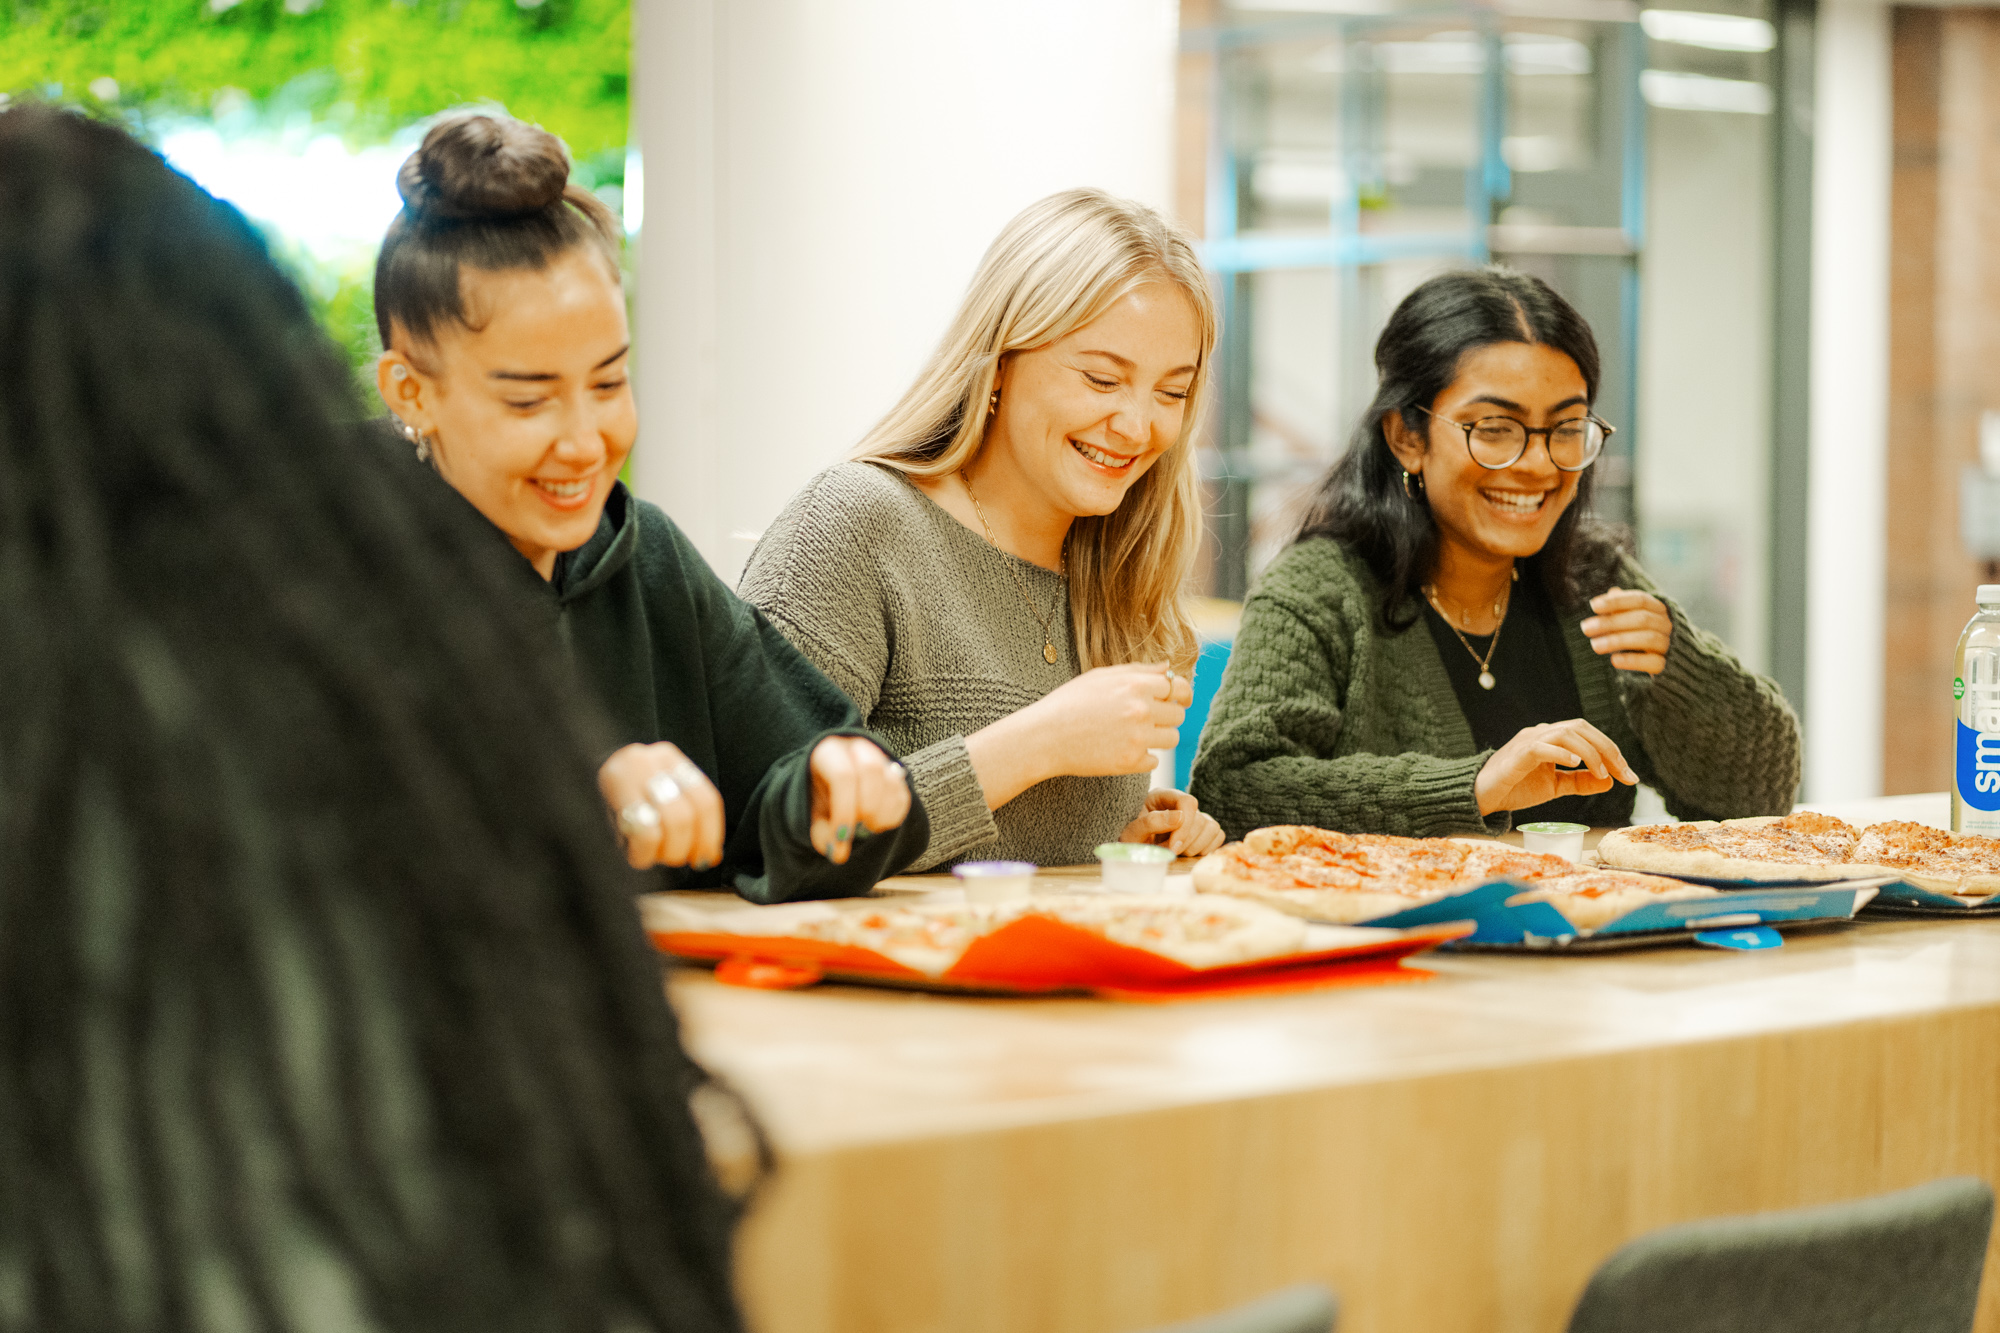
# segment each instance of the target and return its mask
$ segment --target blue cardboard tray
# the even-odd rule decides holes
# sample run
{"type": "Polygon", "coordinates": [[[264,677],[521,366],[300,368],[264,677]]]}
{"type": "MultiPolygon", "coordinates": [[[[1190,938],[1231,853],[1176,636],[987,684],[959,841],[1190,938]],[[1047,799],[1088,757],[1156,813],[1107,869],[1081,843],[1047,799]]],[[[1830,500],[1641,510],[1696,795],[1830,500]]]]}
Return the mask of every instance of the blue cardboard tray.
{"type": "Polygon", "coordinates": [[[1847,921],[1874,897],[1879,881],[1850,881],[1734,892],[1723,898],[1672,900],[1644,905],[1594,931],[1580,931],[1548,903],[1538,901],[1509,906],[1506,900],[1533,888],[1514,881],[1498,880],[1409,909],[1360,923],[1367,926],[1404,927],[1467,920],[1475,922],[1474,934],[1440,947],[1457,950],[1520,952],[1596,952],[1684,943],[1745,947],[1724,937],[1743,928],[1781,930],[1847,921]]]}
{"type": "MultiPolygon", "coordinates": [[[[2000,894],[1979,903],[1969,904],[1952,896],[1925,889],[1898,878],[1881,878],[1863,881],[1877,886],[1877,894],[1864,909],[1871,915],[1937,916],[1951,917],[2000,915],[2000,894]]],[[[1760,881],[1681,875],[1675,875],[1679,879],[1735,892],[1824,885],[1830,881],[1795,880],[1760,881]]]]}

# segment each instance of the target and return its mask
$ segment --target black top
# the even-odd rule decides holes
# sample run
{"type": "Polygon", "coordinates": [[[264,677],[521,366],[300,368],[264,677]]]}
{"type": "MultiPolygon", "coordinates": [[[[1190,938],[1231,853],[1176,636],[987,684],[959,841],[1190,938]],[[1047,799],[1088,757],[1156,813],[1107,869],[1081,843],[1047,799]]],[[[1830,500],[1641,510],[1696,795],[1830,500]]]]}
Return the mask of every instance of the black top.
{"type": "MultiPolygon", "coordinates": [[[[669,741],[715,783],[726,807],[723,861],[707,872],[662,867],[656,888],[732,888],[753,902],[858,896],[910,864],[929,842],[929,818],[916,796],[902,827],[855,842],[844,866],[828,862],[810,843],[811,749],[826,735],[866,736],[892,755],[889,745],[863,728],[854,704],[756,610],[736,597],[667,515],[616,483],[591,540],[558,558],[551,580],[544,580],[514,549],[525,599],[549,614],[568,652],[583,692],[594,702],[605,756],[625,744],[669,741]]],[[[376,434],[397,465],[457,496],[431,467],[416,463],[411,450],[383,423],[376,434]]],[[[466,501],[468,537],[505,543],[505,536],[466,501]]]]}
{"type": "MultiPolygon", "coordinates": [[[[1464,642],[1426,598],[1422,601],[1424,617],[1476,742],[1481,749],[1499,749],[1528,726],[1580,718],[1582,710],[1575,678],[1557,618],[1540,578],[1531,572],[1517,582],[1488,667],[1496,682],[1490,691],[1479,686],[1479,660],[1486,655],[1492,636],[1464,635],[1464,642]]],[[[1567,796],[1512,813],[1513,826],[1539,821],[1587,823],[1587,797],[1567,796]]]]}
{"type": "Polygon", "coordinates": [[[659,508],[631,496],[621,482],[614,487],[595,535],[582,548],[559,556],[550,582],[529,573],[556,605],[559,627],[579,671],[609,715],[619,744],[670,741],[714,782],[725,803],[726,832],[722,864],[709,872],[667,871],[670,887],[727,886],[758,902],[865,894],[878,880],[907,866],[929,842],[928,818],[916,798],[902,827],[853,844],[847,864],[834,866],[810,845],[810,749],[829,733],[870,737],[851,701],[758,612],[728,590],[675,524],[659,508]]]}

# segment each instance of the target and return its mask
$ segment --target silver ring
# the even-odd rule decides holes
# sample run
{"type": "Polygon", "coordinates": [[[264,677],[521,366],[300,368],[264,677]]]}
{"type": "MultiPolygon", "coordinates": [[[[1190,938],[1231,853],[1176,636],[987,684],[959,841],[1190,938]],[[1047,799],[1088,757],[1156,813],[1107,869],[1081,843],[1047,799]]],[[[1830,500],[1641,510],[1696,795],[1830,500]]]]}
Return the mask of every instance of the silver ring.
{"type": "Polygon", "coordinates": [[[671,771],[670,775],[683,790],[697,786],[707,780],[702,770],[691,761],[685,759],[671,771]]]}
{"type": "Polygon", "coordinates": [[[668,774],[657,774],[646,783],[646,792],[653,806],[663,809],[681,796],[683,788],[668,774]]]}
{"type": "Polygon", "coordinates": [[[660,825],[660,813],[650,804],[644,801],[635,801],[622,808],[617,815],[617,827],[621,834],[629,840],[641,831],[655,829],[660,825]]]}

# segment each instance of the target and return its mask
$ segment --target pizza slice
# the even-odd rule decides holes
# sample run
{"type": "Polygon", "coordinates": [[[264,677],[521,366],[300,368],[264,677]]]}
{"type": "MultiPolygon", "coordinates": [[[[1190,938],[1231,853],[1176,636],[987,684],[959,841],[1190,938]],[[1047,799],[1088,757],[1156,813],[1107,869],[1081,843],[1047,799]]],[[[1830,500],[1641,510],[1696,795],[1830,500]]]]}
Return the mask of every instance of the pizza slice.
{"type": "Polygon", "coordinates": [[[1923,889],[1954,895],[1981,898],[2000,892],[2000,839],[1974,834],[1956,834],[1908,821],[1890,821],[1869,826],[1862,834],[1852,854],[1851,874],[1892,873],[1923,889]]]}
{"type": "Polygon", "coordinates": [[[1538,901],[1547,902],[1581,931],[1598,930],[1639,907],[1662,901],[1721,896],[1721,890],[1655,875],[1603,870],[1576,871],[1538,881],[1530,891],[1509,900],[1511,904],[1538,901]]]}
{"type": "Polygon", "coordinates": [[[1303,826],[1277,826],[1252,832],[1242,842],[1229,844],[1199,861],[1193,873],[1196,891],[1246,898],[1303,917],[1338,923],[1361,922],[1406,909],[1454,892],[1470,848],[1450,840],[1401,838],[1383,835],[1351,835],[1303,826]]]}
{"type": "Polygon", "coordinates": [[[1456,876],[1462,887],[1472,887],[1498,879],[1508,879],[1523,883],[1529,883],[1574,873],[1578,868],[1565,858],[1549,854],[1529,852],[1509,844],[1479,840],[1464,840],[1470,849],[1456,876]]]}
{"type": "Polygon", "coordinates": [[[1853,877],[1853,852],[1860,835],[1851,825],[1829,816],[1804,811],[1793,815],[1635,827],[1608,832],[1596,850],[1602,866],[1666,875],[1769,882],[1807,880],[1830,881],[1853,877]]]}

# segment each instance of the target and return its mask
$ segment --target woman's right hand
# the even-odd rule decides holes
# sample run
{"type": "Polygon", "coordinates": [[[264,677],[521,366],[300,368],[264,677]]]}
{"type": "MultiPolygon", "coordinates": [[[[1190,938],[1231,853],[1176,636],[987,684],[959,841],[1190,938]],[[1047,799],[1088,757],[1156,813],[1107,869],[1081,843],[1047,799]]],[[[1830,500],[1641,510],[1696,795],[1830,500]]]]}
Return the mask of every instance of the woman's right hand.
{"type": "Polygon", "coordinates": [[[599,769],[599,785],[621,837],[629,864],[639,870],[656,865],[687,866],[704,871],[720,862],[724,836],[724,805],[710,779],[672,743],[630,744],[616,751],[599,769]]]}
{"type": "Polygon", "coordinates": [[[1481,815],[1529,808],[1562,796],[1599,794],[1610,789],[1615,779],[1634,786],[1641,780],[1612,741],[1586,720],[1576,719],[1524,728],[1486,762],[1475,779],[1475,794],[1481,815]]]}
{"type": "Polygon", "coordinates": [[[1051,758],[1050,775],[1102,776],[1149,772],[1156,764],[1151,752],[1176,747],[1179,728],[1192,697],[1190,681],[1171,672],[1165,662],[1096,668],[1082,673],[1021,712],[1024,720],[1032,719],[1051,758]]]}

